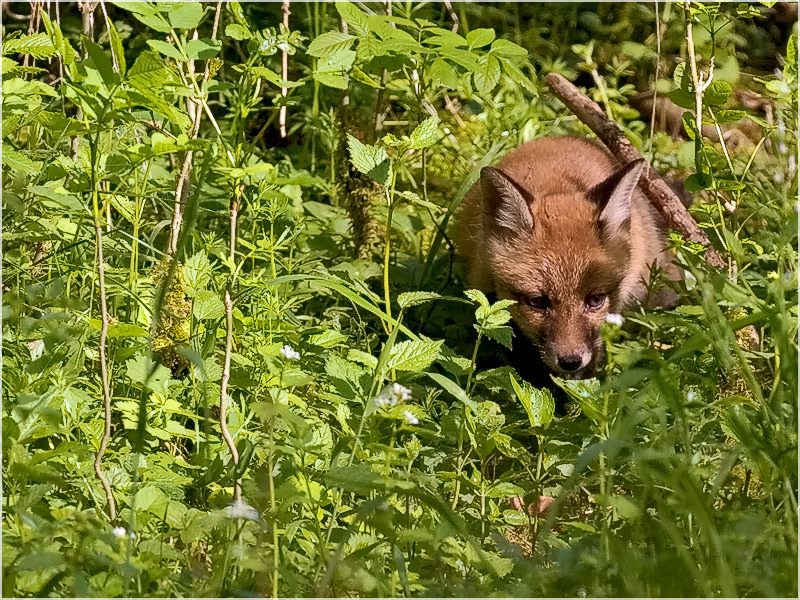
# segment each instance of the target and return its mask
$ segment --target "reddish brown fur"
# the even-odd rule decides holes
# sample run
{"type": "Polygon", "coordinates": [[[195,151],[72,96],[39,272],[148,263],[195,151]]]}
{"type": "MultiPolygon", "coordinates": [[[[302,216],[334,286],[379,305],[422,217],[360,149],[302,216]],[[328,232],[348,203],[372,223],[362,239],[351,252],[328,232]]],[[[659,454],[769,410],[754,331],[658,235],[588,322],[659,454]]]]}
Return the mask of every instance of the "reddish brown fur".
{"type": "Polygon", "coordinates": [[[576,375],[587,376],[602,353],[599,329],[607,313],[619,311],[645,294],[650,265],[655,262],[666,265],[670,255],[662,253],[665,241],[649,203],[637,188],[631,198],[629,227],[611,232],[599,225],[602,207],[587,197],[587,191],[615,173],[619,168],[607,154],[589,141],[566,137],[538,139],[513,150],[497,167],[523,190],[533,223],[532,232],[521,226],[516,232],[500,226],[488,214],[497,199],[485,197],[493,188],[485,183],[486,173],[466,196],[460,218],[459,250],[467,262],[469,286],[519,301],[510,309],[514,319],[522,331],[539,347],[548,366],[559,372],[558,357],[582,352],[592,358],[576,375]],[[608,299],[600,310],[587,310],[586,296],[606,292],[608,299]],[[539,311],[525,304],[524,299],[533,296],[547,296],[552,306],[539,311]]]}

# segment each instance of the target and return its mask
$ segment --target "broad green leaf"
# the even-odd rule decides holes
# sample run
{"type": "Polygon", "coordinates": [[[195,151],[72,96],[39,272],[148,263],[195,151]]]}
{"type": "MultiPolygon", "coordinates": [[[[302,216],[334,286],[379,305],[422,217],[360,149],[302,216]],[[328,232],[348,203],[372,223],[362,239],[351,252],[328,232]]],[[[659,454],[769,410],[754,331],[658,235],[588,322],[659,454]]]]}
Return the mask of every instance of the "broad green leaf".
{"type": "Polygon", "coordinates": [[[730,83],[723,81],[713,81],[707,90],[703,93],[703,101],[706,105],[713,106],[718,106],[726,103],[732,91],[730,83]]]}
{"type": "Polygon", "coordinates": [[[495,32],[493,29],[483,28],[479,28],[470,31],[465,37],[470,49],[479,48],[487,45],[491,43],[495,40],[495,32]]]}
{"type": "Polygon", "coordinates": [[[160,89],[168,75],[162,59],[156,52],[148,50],[140,53],[133,65],[127,74],[127,79],[130,85],[134,87],[143,93],[160,89]]]}
{"type": "Polygon", "coordinates": [[[438,126],[439,118],[435,115],[428,118],[416,127],[410,136],[411,148],[416,149],[428,148],[435,143],[439,136],[438,126]]]}
{"type": "Polygon", "coordinates": [[[206,60],[217,56],[221,49],[221,42],[217,40],[208,38],[199,38],[201,39],[191,40],[186,44],[185,49],[187,55],[189,59],[197,59],[206,60]]]}
{"type": "Polygon", "coordinates": [[[344,49],[348,49],[356,38],[355,36],[335,31],[331,31],[322,34],[313,40],[309,46],[307,52],[311,56],[319,58],[323,58],[331,56],[338,51],[344,49]]]}
{"type": "Polygon", "coordinates": [[[167,20],[158,10],[154,5],[148,2],[113,2],[118,6],[124,10],[131,13],[146,26],[156,31],[164,33],[170,33],[171,29],[170,23],[167,20]]]}
{"type": "Polygon", "coordinates": [[[260,67],[256,66],[249,69],[252,73],[258,77],[261,77],[272,83],[278,87],[285,88],[294,88],[304,86],[303,82],[295,81],[290,81],[282,79],[279,75],[270,69],[265,67],[260,67]]]}
{"type": "Polygon", "coordinates": [[[192,29],[197,27],[203,16],[204,10],[203,3],[198,1],[184,1],[174,3],[173,7],[169,9],[168,14],[169,21],[172,27],[176,29],[192,29]]]}
{"type": "Polygon", "coordinates": [[[455,71],[447,62],[441,58],[436,58],[429,69],[428,76],[433,80],[436,85],[445,87],[451,89],[457,89],[461,84],[455,71]]]}
{"type": "Polygon", "coordinates": [[[532,427],[539,427],[547,424],[553,419],[555,408],[555,403],[550,391],[544,388],[540,389],[536,388],[523,380],[520,385],[512,374],[511,382],[517,397],[528,415],[530,423],[532,427]]]}
{"type": "Polygon", "coordinates": [[[365,34],[368,32],[369,28],[367,18],[360,9],[350,2],[336,2],[335,7],[341,18],[349,25],[357,29],[356,33],[365,34]]]}
{"type": "Polygon", "coordinates": [[[253,36],[250,31],[246,26],[236,23],[231,23],[226,26],[225,31],[225,35],[239,41],[249,39],[253,36]]]}
{"type": "Polygon", "coordinates": [[[391,369],[411,371],[419,371],[427,369],[439,356],[439,351],[444,341],[421,340],[417,341],[413,340],[409,340],[395,344],[391,351],[390,357],[387,362],[386,368],[391,369]]]}
{"type": "Polygon", "coordinates": [[[489,311],[490,307],[489,302],[485,295],[479,290],[475,289],[465,290],[464,294],[471,300],[478,303],[483,310],[489,311]]]}
{"type": "Polygon", "coordinates": [[[146,354],[141,354],[136,357],[130,359],[125,363],[127,376],[135,383],[144,386],[153,391],[157,391],[164,392],[170,377],[170,371],[162,365],[153,363],[146,354]]]}
{"type": "Polygon", "coordinates": [[[184,63],[186,59],[176,47],[162,40],[150,39],[146,43],[153,49],[166,56],[184,63]]]}
{"type": "Polygon", "coordinates": [[[483,94],[487,94],[492,91],[499,81],[501,72],[499,61],[493,55],[487,55],[480,58],[478,62],[478,68],[473,74],[473,81],[477,92],[483,94]]]}
{"type": "Polygon", "coordinates": [[[351,135],[347,134],[349,152],[352,164],[358,171],[371,177],[383,186],[388,186],[391,180],[391,164],[387,153],[383,147],[365,145],[357,139],[351,135]]]}
{"type": "Polygon", "coordinates": [[[314,80],[327,87],[344,90],[347,89],[347,79],[343,76],[339,74],[330,72],[315,72],[313,75],[314,80]]]}
{"type": "Polygon", "coordinates": [[[195,318],[199,320],[212,320],[221,319],[225,313],[225,308],[223,303],[218,294],[209,290],[201,290],[196,293],[193,305],[192,311],[195,318]]]}
{"type": "Polygon", "coordinates": [[[2,148],[2,162],[9,168],[16,170],[28,176],[36,175],[41,169],[41,163],[30,159],[26,156],[14,149],[3,141],[2,148]]]}
{"type": "Polygon", "coordinates": [[[85,37],[81,38],[91,60],[103,79],[103,81],[109,88],[119,82],[119,76],[114,70],[110,56],[104,51],[102,47],[85,37]]]}

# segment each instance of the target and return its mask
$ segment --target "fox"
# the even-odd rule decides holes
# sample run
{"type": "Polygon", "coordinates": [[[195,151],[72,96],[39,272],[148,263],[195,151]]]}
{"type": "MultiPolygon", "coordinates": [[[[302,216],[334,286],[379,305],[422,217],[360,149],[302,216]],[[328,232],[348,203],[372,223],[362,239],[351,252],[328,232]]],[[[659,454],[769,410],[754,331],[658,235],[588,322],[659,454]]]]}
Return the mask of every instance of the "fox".
{"type": "Polygon", "coordinates": [[[505,156],[496,167],[483,167],[479,179],[464,198],[458,220],[457,249],[466,263],[467,284],[488,294],[517,301],[509,309],[513,320],[553,374],[570,379],[590,378],[605,358],[600,328],[609,313],[618,313],[646,296],[651,267],[667,270],[673,259],[666,247],[666,227],[637,184],[648,165],[644,158],[620,166],[611,155],[589,140],[573,137],[544,137],[523,144],[505,156]]]}

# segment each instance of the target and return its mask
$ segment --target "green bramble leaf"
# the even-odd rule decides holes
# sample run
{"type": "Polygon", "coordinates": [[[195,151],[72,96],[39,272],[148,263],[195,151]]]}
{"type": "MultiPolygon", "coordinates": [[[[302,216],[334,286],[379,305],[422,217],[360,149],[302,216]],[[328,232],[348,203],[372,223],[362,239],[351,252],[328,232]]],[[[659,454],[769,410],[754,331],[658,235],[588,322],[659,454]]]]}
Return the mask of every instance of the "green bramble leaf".
{"type": "Polygon", "coordinates": [[[2,46],[2,54],[27,54],[38,59],[48,58],[56,54],[56,49],[49,35],[45,33],[37,33],[4,40],[2,46]]]}
{"type": "Polygon", "coordinates": [[[436,341],[428,340],[409,340],[394,344],[387,362],[386,369],[392,369],[410,371],[419,371],[427,369],[439,356],[443,340],[436,341]]]}
{"type": "Polygon", "coordinates": [[[360,172],[370,177],[382,185],[387,186],[390,184],[392,171],[391,162],[384,148],[375,146],[366,145],[351,135],[347,133],[348,144],[348,148],[353,166],[360,172]]]}
{"type": "Polygon", "coordinates": [[[410,137],[411,149],[417,149],[428,148],[434,144],[439,136],[438,127],[439,117],[435,115],[430,117],[418,125],[412,133],[410,137]]]}
{"type": "Polygon", "coordinates": [[[413,292],[408,292],[402,293],[397,297],[397,301],[400,307],[404,309],[414,306],[417,306],[444,297],[437,293],[421,291],[417,291],[413,292]]]}
{"type": "Polygon", "coordinates": [[[341,50],[349,49],[356,37],[351,35],[335,31],[331,31],[322,34],[313,40],[309,46],[307,52],[310,56],[318,58],[326,58],[331,56],[341,50]]]}
{"type": "Polygon", "coordinates": [[[511,382],[517,397],[528,415],[530,423],[532,427],[538,427],[546,425],[553,420],[555,409],[555,403],[550,391],[546,389],[539,389],[534,387],[525,381],[518,383],[515,377],[511,375],[511,382]]]}

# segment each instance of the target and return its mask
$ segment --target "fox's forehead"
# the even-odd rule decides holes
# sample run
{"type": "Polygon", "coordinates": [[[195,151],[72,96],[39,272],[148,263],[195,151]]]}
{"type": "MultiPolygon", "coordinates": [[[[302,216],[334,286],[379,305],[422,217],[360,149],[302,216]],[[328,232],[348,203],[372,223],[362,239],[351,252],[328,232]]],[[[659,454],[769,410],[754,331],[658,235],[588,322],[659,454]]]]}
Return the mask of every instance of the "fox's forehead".
{"type": "Polygon", "coordinates": [[[619,286],[624,274],[625,265],[619,263],[619,257],[608,251],[599,240],[594,244],[584,244],[580,246],[563,240],[555,245],[543,246],[537,242],[515,250],[509,247],[494,256],[495,273],[499,275],[497,283],[507,291],[525,295],[544,294],[554,298],[581,298],[587,294],[599,292],[613,294],[619,286]]]}

